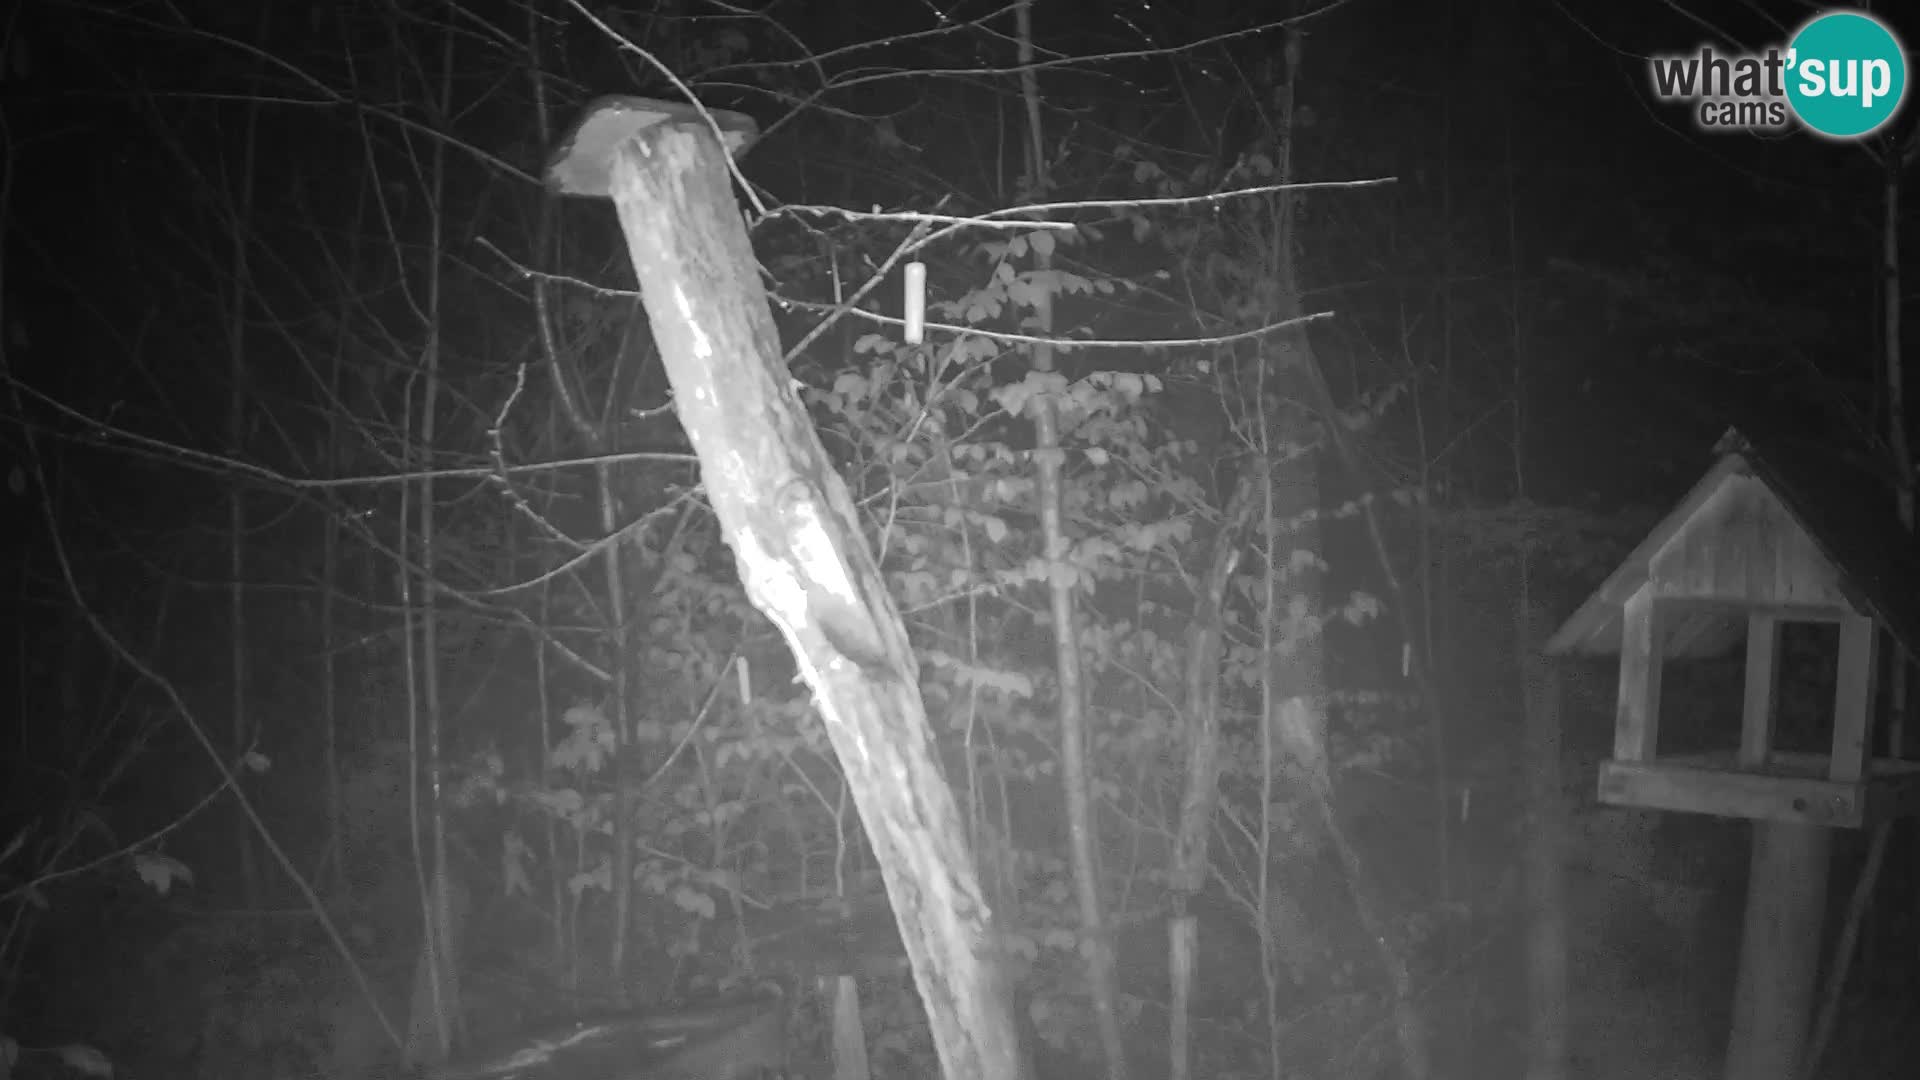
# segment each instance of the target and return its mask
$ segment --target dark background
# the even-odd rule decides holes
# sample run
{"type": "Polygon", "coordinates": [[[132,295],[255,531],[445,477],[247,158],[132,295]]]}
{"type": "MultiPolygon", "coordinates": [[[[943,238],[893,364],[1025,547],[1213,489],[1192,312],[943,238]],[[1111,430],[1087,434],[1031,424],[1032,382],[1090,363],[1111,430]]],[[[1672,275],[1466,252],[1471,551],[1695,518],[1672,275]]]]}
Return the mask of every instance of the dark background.
{"type": "MultiPolygon", "coordinates": [[[[329,1001],[350,995],[298,889],[255,839],[252,896],[201,732],[232,762],[251,747],[272,763],[247,783],[287,859],[314,880],[385,992],[406,985],[418,914],[405,808],[409,684],[394,577],[402,473],[491,466],[491,423],[540,345],[527,267],[564,276],[548,297],[588,400],[644,409],[664,400],[636,307],[623,245],[605,204],[553,201],[537,183],[549,147],[593,95],[677,93],[570,5],[369,3],[26,3],[6,21],[4,287],[8,710],[0,796],[0,873],[0,1033],[36,1048],[83,1040],[154,1075],[213,1075],[211,1043],[242,1064],[356,1060],[329,1001]],[[246,703],[234,702],[229,499],[246,508],[246,703]],[[432,451],[420,448],[416,370],[436,341],[447,386],[432,451]],[[444,250],[438,318],[427,316],[427,255],[444,250]],[[316,636],[325,591],[347,629],[324,648],[316,636]],[[346,523],[333,571],[318,563],[324,522],[346,523]],[[237,347],[246,413],[237,440],[229,413],[237,347]],[[353,448],[329,462],[330,431],[353,448]]],[[[1425,485],[1435,514],[1392,519],[1450,729],[1450,789],[1476,793],[1446,889],[1433,882],[1435,746],[1398,667],[1402,635],[1394,618],[1334,641],[1336,683],[1393,699],[1345,715],[1395,749],[1361,764],[1350,788],[1357,828],[1419,946],[1429,1000],[1488,1002],[1443,1050],[1460,1067],[1508,1060],[1520,961],[1511,918],[1520,710],[1510,612],[1517,550],[1537,543],[1543,609],[1563,618],[1708,465],[1714,439],[1736,420],[1889,477],[1882,260],[1888,158],[1911,144],[1912,108],[1866,142],[1706,133],[1648,93],[1648,53],[1778,41],[1814,10],[1798,4],[1357,0],[1294,12],[1282,3],[1081,4],[1044,0],[1035,15],[1057,199],[1146,197],[1142,159],[1195,191],[1274,139],[1266,114],[1289,14],[1300,14],[1296,179],[1394,181],[1303,197],[1297,260],[1314,349],[1342,406],[1398,393],[1363,436],[1374,475],[1328,470],[1327,502],[1425,485]]],[[[674,67],[709,104],[747,112],[767,133],[742,166],[768,204],[974,212],[1025,201],[1012,19],[986,4],[772,2],[754,16],[693,2],[589,9],[674,67]]],[[[483,477],[439,487],[451,600],[440,606],[448,758],[505,747],[498,800],[454,801],[458,855],[473,872],[481,994],[503,1018],[552,983],[527,975],[543,924],[534,905],[497,904],[514,803],[542,780],[510,733],[543,703],[557,712],[596,693],[566,662],[540,672],[528,660],[532,624],[604,656],[592,601],[541,609],[524,583],[560,563],[483,477]]],[[[1745,834],[1732,823],[1667,821],[1621,856],[1609,826],[1583,827],[1575,863],[1630,889],[1576,883],[1577,949],[1626,959],[1579,978],[1595,1013],[1641,999],[1690,1047],[1720,1040],[1745,834]]],[[[1105,339],[1195,338],[1236,328],[1163,283],[1169,249],[1113,223],[1071,265],[1140,288],[1061,304],[1061,331],[1105,339]]],[[[1303,869],[1296,902],[1315,951],[1297,1004],[1352,1009],[1296,1042],[1302,1069],[1350,1069],[1379,990],[1338,889],[1303,869]]],[[[907,226],[788,212],[754,233],[791,344],[843,275],[882,259],[907,226]]],[[[636,616],[674,706],[692,711],[734,637],[781,663],[728,584],[731,566],[708,536],[699,558],[714,591],[636,616]]],[[[535,463],[541,512],[575,537],[598,536],[586,442],[559,419],[536,365],[530,407],[505,428],[508,458],[535,463]]],[[[1196,440],[1195,490],[1222,496],[1219,399],[1180,351],[1073,352],[1066,365],[1165,374],[1154,437],[1196,440]]],[[[1610,728],[1612,667],[1569,663],[1569,800],[1582,810],[1610,728]]],[[[1871,956],[1914,954],[1912,876],[1898,857],[1858,992],[1896,1015],[1915,990],[1871,956]]],[[[1702,726],[1737,712],[1738,661],[1674,678],[1668,694],[1702,726]]],[[[1326,531],[1334,591],[1385,589],[1365,535],[1351,520],[1326,531]]],[[[629,996],[665,1000],[707,989],[663,932],[629,996]]],[[[639,462],[623,482],[623,519],[658,508],[690,478],[683,464],[639,462]]],[[[815,387],[863,365],[858,327],[830,335],[794,366],[815,387]]],[[[605,450],[684,453],[670,421],[614,425],[605,450]]],[[[929,255],[936,299],[976,287],[983,271],[954,249],[929,255]]],[[[1100,605],[1100,619],[1180,633],[1185,593],[1157,613],[1100,605]]],[[[1139,988],[1154,984],[1155,923],[1121,949],[1139,988]]],[[[1058,855],[1058,817],[1038,794],[1023,845],[1058,855]]],[[[1794,701],[1825,693],[1810,641],[1792,655],[1794,701]]],[[[1227,967],[1217,1013],[1259,993],[1227,967]]],[[[667,917],[713,917],[662,884],[667,917]]],[[[1162,231],[1216,215],[1193,207],[1153,217],[1162,231]]],[[[1032,990],[1043,1001],[1076,999],[1065,974],[1032,990]]],[[[1859,854],[1847,837],[1835,881],[1843,896],[1859,854]]],[[[723,967],[730,941],[690,950],[723,967]]]]}

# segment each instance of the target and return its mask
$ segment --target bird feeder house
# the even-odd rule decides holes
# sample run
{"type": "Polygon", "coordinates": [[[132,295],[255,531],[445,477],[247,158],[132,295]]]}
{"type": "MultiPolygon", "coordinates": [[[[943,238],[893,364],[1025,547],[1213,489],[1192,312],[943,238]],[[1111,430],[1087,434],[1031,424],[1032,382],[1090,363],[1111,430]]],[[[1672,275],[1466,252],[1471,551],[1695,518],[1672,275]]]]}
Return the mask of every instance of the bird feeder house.
{"type": "Polygon", "coordinates": [[[1613,756],[1600,767],[1599,798],[1611,805],[1853,829],[1920,812],[1920,764],[1870,757],[1878,628],[1886,628],[1901,649],[1916,638],[1912,607],[1920,584],[1891,513],[1875,528],[1857,503],[1824,515],[1816,502],[1852,503],[1811,475],[1798,484],[1776,457],[1767,460],[1738,431],[1730,431],[1717,448],[1718,460],[1701,481],[1551,638],[1546,649],[1553,654],[1618,655],[1620,664],[1613,756]],[[1716,656],[1745,640],[1745,692],[1738,745],[1677,757],[1658,753],[1663,661],[1716,656]],[[1780,626],[1792,622],[1836,624],[1839,640],[1831,741],[1828,753],[1787,753],[1774,749],[1776,667],[1780,626]]]}
{"type": "Polygon", "coordinates": [[[1797,1079],[1819,956],[1831,829],[1862,828],[1920,812],[1920,763],[1872,755],[1876,668],[1883,630],[1893,648],[1910,657],[1920,637],[1920,576],[1910,555],[1910,540],[1891,512],[1873,512],[1887,497],[1839,470],[1771,451],[1765,454],[1736,429],[1719,441],[1713,467],[1548,641],[1548,654],[1619,656],[1613,755],[1599,767],[1599,800],[1611,805],[1752,820],[1752,866],[1727,1077],[1748,1080],[1797,1079]],[[1662,755],[1660,744],[1662,666],[1665,661],[1722,655],[1745,643],[1743,706],[1737,743],[1702,752],[1662,755]],[[1830,740],[1824,753],[1785,752],[1775,747],[1777,667],[1781,626],[1797,622],[1836,624],[1839,642],[1830,740]]]}

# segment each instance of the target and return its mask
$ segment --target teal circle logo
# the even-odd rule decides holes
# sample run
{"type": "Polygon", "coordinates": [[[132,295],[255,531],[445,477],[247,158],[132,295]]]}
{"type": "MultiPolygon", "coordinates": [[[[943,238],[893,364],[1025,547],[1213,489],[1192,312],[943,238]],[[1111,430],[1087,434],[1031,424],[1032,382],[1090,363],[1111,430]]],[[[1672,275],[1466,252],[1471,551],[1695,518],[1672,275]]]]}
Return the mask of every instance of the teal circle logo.
{"type": "Polygon", "coordinates": [[[1887,27],[1871,16],[1852,11],[1835,11],[1811,19],[1790,41],[1785,93],[1793,112],[1814,132],[1834,138],[1853,138],[1869,134],[1890,120],[1903,101],[1907,80],[1906,57],[1899,41],[1887,27]]]}

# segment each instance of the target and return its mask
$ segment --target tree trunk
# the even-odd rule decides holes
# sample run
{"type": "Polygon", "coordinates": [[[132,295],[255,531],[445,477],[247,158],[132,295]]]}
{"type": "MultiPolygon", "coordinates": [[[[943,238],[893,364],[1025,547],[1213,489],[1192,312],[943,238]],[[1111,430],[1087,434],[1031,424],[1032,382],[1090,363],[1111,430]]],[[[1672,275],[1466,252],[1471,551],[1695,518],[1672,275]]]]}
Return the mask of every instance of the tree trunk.
{"type": "MultiPolygon", "coordinates": [[[[436,506],[433,464],[440,386],[443,281],[442,260],[444,218],[445,142],[435,141],[430,166],[432,206],[426,308],[427,340],[422,361],[424,384],[421,409],[421,466],[418,526],[420,537],[419,576],[422,617],[419,669],[427,780],[425,824],[429,843],[423,897],[426,989],[431,1006],[432,1036],[428,1061],[442,1061],[456,1040],[459,1006],[453,899],[449,893],[449,879],[441,696],[438,666],[438,606],[436,506]]],[[[440,109],[443,116],[451,110],[454,32],[447,30],[442,39],[440,109]]],[[[411,1036],[417,1041],[422,1026],[416,1013],[411,1036]]]]}
{"type": "Polygon", "coordinates": [[[1222,606],[1255,510],[1263,503],[1257,496],[1268,479],[1264,461],[1256,458],[1245,462],[1215,538],[1211,564],[1196,599],[1193,624],[1188,630],[1184,693],[1188,738],[1186,775],[1169,874],[1174,916],[1169,925],[1170,1014],[1169,1073],[1171,1080],[1190,1080],[1190,1032],[1188,1026],[1197,937],[1196,921],[1187,910],[1188,901],[1203,889],[1207,880],[1209,838],[1218,801],[1220,665],[1225,651],[1222,606]]]}
{"type": "MultiPolygon", "coordinates": [[[[252,239],[258,124],[263,99],[254,98],[249,105],[238,182],[241,188],[234,209],[231,279],[233,290],[228,318],[229,372],[228,432],[229,451],[234,461],[246,461],[247,400],[246,332],[251,285],[249,252],[252,239]]],[[[236,481],[228,489],[230,662],[231,762],[240,762],[253,748],[254,727],[249,720],[249,665],[245,597],[247,520],[244,497],[245,485],[236,481]]],[[[234,823],[243,904],[250,912],[261,906],[261,882],[255,854],[254,826],[243,806],[236,804],[234,823]]],[[[261,8],[256,40],[266,40],[270,8],[261,8]]],[[[243,777],[253,770],[241,768],[237,775],[243,777]]]]}
{"type": "MultiPolygon", "coordinates": [[[[1910,536],[1915,526],[1915,469],[1906,419],[1904,362],[1903,355],[1900,226],[1904,170],[1920,158],[1920,129],[1909,128],[1904,140],[1888,143],[1882,176],[1881,279],[1879,288],[1884,386],[1887,418],[1886,442],[1894,479],[1896,513],[1910,536]]],[[[1885,853],[1895,822],[1884,822],[1873,829],[1867,859],[1849,897],[1846,914],[1828,964],[1828,973],[1806,1054],[1804,1075],[1816,1077],[1835,1030],[1846,984],[1884,864],[1885,853]]],[[[1890,667],[1887,700],[1887,756],[1898,759],[1904,754],[1906,714],[1911,694],[1911,665],[1903,650],[1891,649],[1887,653],[1890,667]]]]}
{"type": "Polygon", "coordinates": [[[1530,551],[1520,551],[1519,590],[1515,610],[1515,649],[1522,682],[1526,788],[1529,826],[1525,836],[1524,868],[1527,923],[1527,999],[1528,1005],[1527,1080],[1563,1080],[1567,1076],[1568,1032],[1567,978],[1568,962],[1565,863],[1566,808],[1561,763],[1561,733],[1557,669],[1541,651],[1540,616],[1531,584],[1530,551]]]}
{"type": "MultiPolygon", "coordinates": [[[[1047,562],[1051,569],[1047,581],[1054,642],[1061,741],[1061,780],[1069,827],[1070,857],[1093,1012],[1110,1080],[1127,1080],[1129,1070],[1121,1028],[1113,944],[1106,923],[1098,858],[1098,828],[1091,791],[1090,742],[1087,733],[1085,678],[1077,635],[1076,591],[1081,584],[1065,564],[1071,545],[1064,529],[1063,456],[1060,450],[1058,407],[1054,394],[1041,393],[1033,401],[1039,523],[1047,562]]],[[[1034,62],[1030,0],[1019,0],[1016,9],[1021,82],[1028,123],[1027,170],[1030,189],[1037,196],[1047,188],[1041,105],[1034,62]]],[[[1034,289],[1034,319],[1042,339],[1053,330],[1052,292],[1046,287],[1034,289]]],[[[1043,339],[1029,349],[1034,371],[1055,374],[1053,350],[1043,339]]],[[[1052,267],[1049,251],[1033,250],[1035,272],[1046,276],[1052,267]]],[[[1065,381],[1054,375],[1049,384],[1062,387],[1065,381]]]]}
{"type": "MultiPolygon", "coordinates": [[[[720,147],[705,122],[666,121],[637,131],[614,146],[607,188],[616,205],[649,320],[714,512],[733,551],[748,597],[781,631],[815,697],[875,852],[945,1074],[952,1079],[1020,1077],[1023,1056],[999,962],[994,916],[984,901],[957,807],[934,754],[911,644],[859,527],[854,506],[794,391],[720,147]]],[[[557,178],[572,155],[605,154],[575,132],[553,169],[557,178]]]]}

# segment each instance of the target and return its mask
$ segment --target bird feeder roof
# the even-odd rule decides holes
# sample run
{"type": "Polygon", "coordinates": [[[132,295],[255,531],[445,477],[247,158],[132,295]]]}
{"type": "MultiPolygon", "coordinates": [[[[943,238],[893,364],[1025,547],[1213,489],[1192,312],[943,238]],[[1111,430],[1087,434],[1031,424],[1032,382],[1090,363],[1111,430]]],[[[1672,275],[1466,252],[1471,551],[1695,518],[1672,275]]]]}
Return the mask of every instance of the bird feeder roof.
{"type": "Polygon", "coordinates": [[[1694,578],[1678,586],[1660,580],[1661,595],[1700,601],[1664,621],[1667,635],[1661,655],[1673,659],[1718,656],[1744,640],[1749,610],[1790,608],[1801,597],[1847,607],[1876,620],[1911,657],[1920,641],[1920,568],[1910,536],[1894,511],[1888,482],[1826,446],[1768,435],[1764,446],[1746,430],[1731,427],[1715,446],[1716,461],[1695,486],[1547,641],[1546,652],[1557,655],[1616,655],[1620,651],[1624,602],[1648,582],[1661,577],[1664,564],[1683,563],[1694,578]]]}

